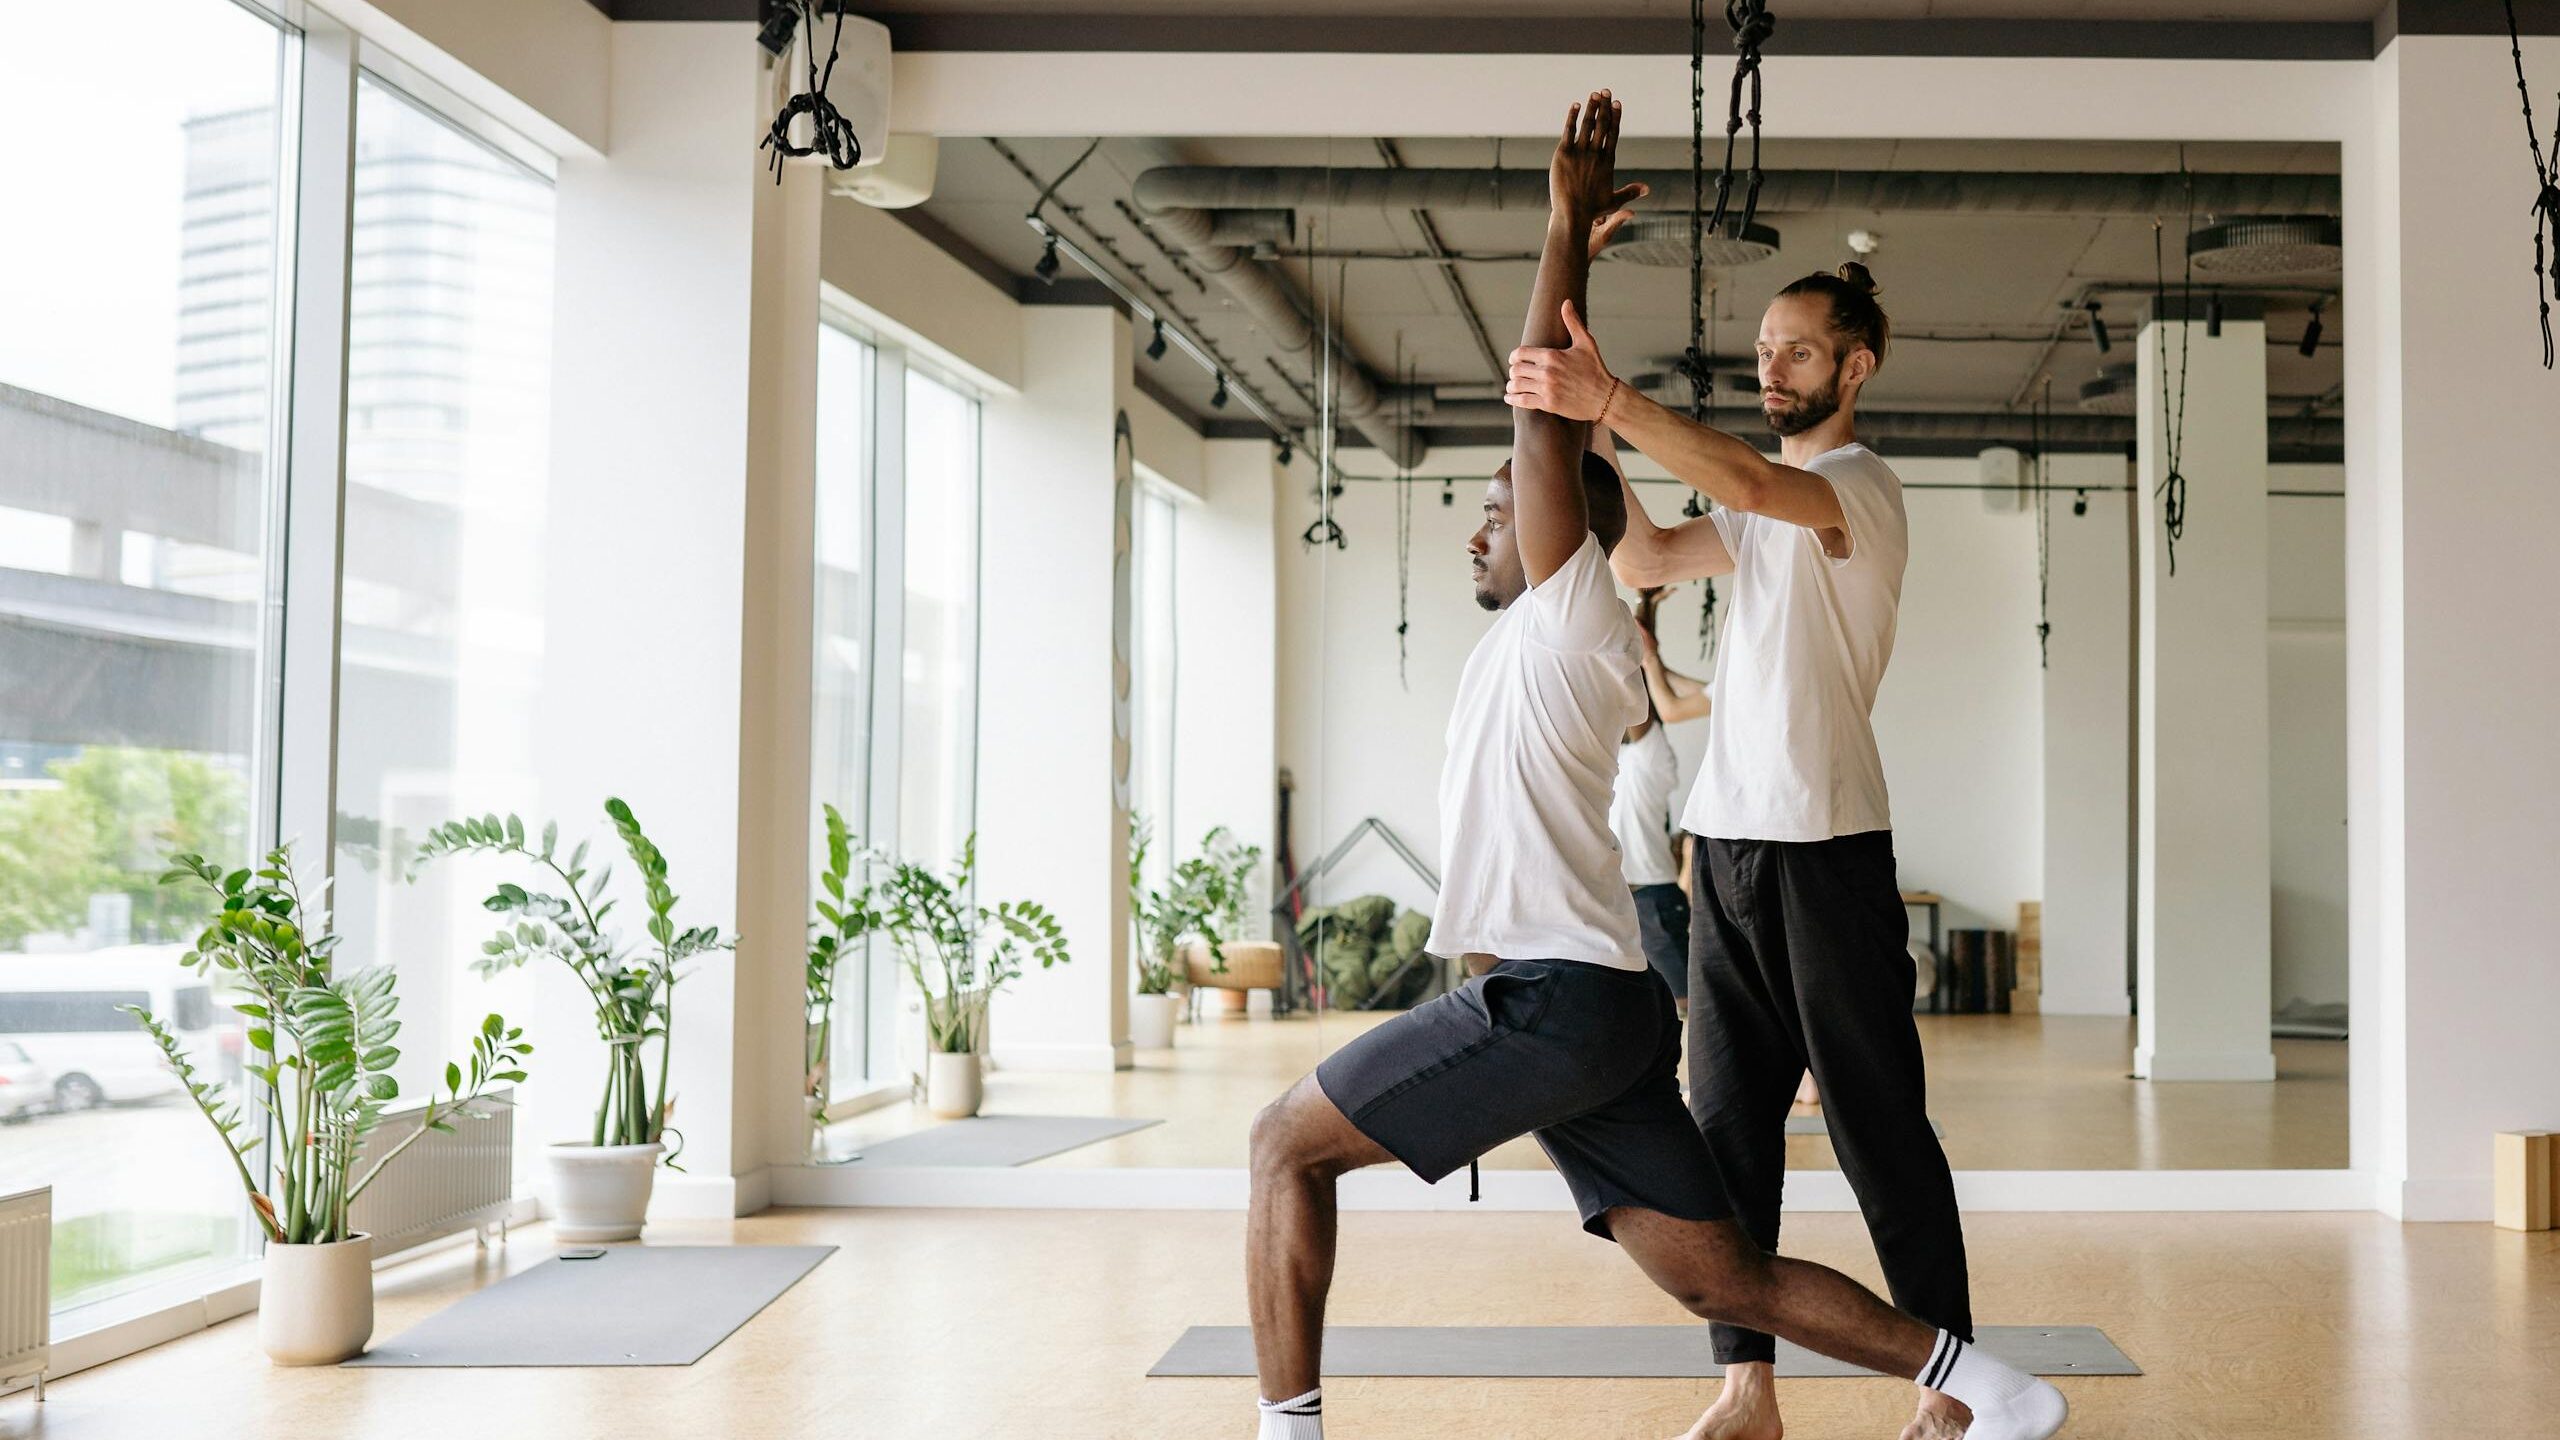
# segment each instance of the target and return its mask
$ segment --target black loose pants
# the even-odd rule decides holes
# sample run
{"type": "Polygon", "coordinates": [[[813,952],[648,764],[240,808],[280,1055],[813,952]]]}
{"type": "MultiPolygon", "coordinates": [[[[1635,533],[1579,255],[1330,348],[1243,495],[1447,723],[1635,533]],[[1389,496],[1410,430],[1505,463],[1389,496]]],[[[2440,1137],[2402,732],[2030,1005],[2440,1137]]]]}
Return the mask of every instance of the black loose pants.
{"type": "MultiPolygon", "coordinates": [[[[1889,830],[1804,843],[1706,839],[1693,847],[1688,1044],[1689,1103],[1743,1227],[1764,1249],[1777,1250],[1785,1166],[1785,1121],[1802,1072],[1815,1076],[1838,1161],[1858,1200],[1897,1308],[1970,1341],[1972,1332],[1964,1242],[1949,1165],[1926,1116],[1923,1061],[1911,1010],[1915,979],[1889,830]]],[[[1710,1332],[1718,1364],[1773,1360],[1774,1340],[1764,1333],[1716,1323],[1710,1332]]]]}

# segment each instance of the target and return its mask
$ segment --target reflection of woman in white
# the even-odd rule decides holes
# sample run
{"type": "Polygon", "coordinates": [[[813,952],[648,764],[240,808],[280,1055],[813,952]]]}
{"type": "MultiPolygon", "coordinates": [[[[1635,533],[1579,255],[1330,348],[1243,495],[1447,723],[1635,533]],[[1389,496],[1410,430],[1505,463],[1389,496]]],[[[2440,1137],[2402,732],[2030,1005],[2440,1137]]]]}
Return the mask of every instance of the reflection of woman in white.
{"type": "MultiPolygon", "coordinates": [[[[1662,589],[1642,591],[1635,611],[1643,640],[1650,703],[1647,718],[1624,733],[1609,818],[1622,857],[1622,871],[1634,898],[1645,958],[1670,986],[1680,1016],[1687,1017],[1689,908],[1679,850],[1675,849],[1672,797],[1677,785],[1677,761],[1664,725],[1706,715],[1712,706],[1702,689],[1683,697],[1664,684],[1653,630],[1662,589]]],[[[1594,448],[1605,455],[1605,441],[1595,438],[1594,448]]]]}

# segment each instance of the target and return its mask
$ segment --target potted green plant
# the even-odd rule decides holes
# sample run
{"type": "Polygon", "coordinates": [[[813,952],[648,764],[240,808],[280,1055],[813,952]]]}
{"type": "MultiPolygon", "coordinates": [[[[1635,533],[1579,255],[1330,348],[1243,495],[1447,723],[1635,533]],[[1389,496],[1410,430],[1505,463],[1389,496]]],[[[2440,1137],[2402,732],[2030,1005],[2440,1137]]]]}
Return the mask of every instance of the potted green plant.
{"type": "Polygon", "coordinates": [[[834,1001],[839,967],[847,955],[857,953],[868,935],[881,928],[884,919],[874,899],[873,873],[878,857],[871,851],[855,846],[840,812],[830,804],[823,806],[827,849],[826,865],[818,877],[823,895],[815,901],[816,918],[810,923],[804,982],[806,1060],[804,1078],[811,1158],[823,1159],[823,1137],[832,1091],[830,1063],[834,1001]]]}
{"type": "Polygon", "coordinates": [[[374,1327],[370,1236],[350,1229],[350,1208],[387,1166],[428,1130],[447,1130],[494,1083],[523,1081],[522,1060],[533,1048],[497,1014],[488,1015],[472,1040],[468,1068],[449,1062],[442,1097],[432,1092],[419,1126],[358,1174],[359,1151],[400,1091],[391,1071],[399,1059],[396,980],[387,966],[338,976],[330,960],[338,942],[325,911],[311,912],[292,869],[289,846],[270,851],[260,868],[223,871],[196,854],[176,854],[162,884],[196,882],[211,892],[218,909],[181,962],[240,997],[234,1008],[249,1021],[243,1071],[253,1102],[269,1121],[268,1136],[257,1134],[221,1084],[200,1078],[174,1033],[144,1006],[124,1005],[148,1033],[229,1152],[266,1238],[259,1308],[260,1343],[276,1364],[333,1364],[363,1351],[374,1327]],[[252,1171],[249,1156],[267,1143],[264,1182],[252,1171]]]}
{"type": "Polygon", "coordinates": [[[642,879],[647,943],[627,945],[606,923],[617,902],[605,898],[611,866],[589,874],[583,840],[565,859],[557,854],[557,823],[544,825],[536,848],[519,817],[492,815],[447,823],[427,833],[411,869],[466,852],[514,857],[545,873],[560,893],[501,883],[483,904],[503,920],[473,965],[484,976],[547,957],[564,965],[587,990],[608,1055],[603,1090],[588,1139],[553,1143],[548,1150],[555,1238],[579,1243],[637,1238],[643,1224],[658,1162],[674,1165],[682,1135],[669,1126],[674,1101],[667,1088],[675,990],[686,961],[736,945],[715,926],[677,928],[667,862],[622,799],[608,798],[604,810],[642,879]],[[655,1044],[655,1076],[647,1049],[655,1044]]]}
{"type": "Polygon", "coordinates": [[[1130,818],[1129,879],[1131,912],[1139,940],[1136,969],[1137,991],[1131,1006],[1131,1040],[1138,1049],[1171,1047],[1179,1001],[1173,987],[1189,979],[1183,944],[1195,940],[1203,947],[1215,972],[1225,971],[1225,942],[1239,931],[1245,882],[1259,859],[1259,848],[1236,845],[1223,827],[1214,828],[1203,838],[1201,853],[1175,866],[1161,889],[1150,889],[1143,881],[1143,863],[1151,842],[1150,825],[1133,811],[1130,818]]]}
{"type": "Polygon", "coordinates": [[[1036,901],[1007,901],[991,907],[980,905],[974,894],[975,836],[972,832],[947,877],[910,861],[895,864],[880,884],[882,923],[923,1003],[928,1039],[926,1094],[928,1108],[943,1119],[975,1115],[983,1096],[979,1051],[990,1000],[1034,961],[1044,970],[1070,960],[1063,930],[1054,916],[1036,901]]]}

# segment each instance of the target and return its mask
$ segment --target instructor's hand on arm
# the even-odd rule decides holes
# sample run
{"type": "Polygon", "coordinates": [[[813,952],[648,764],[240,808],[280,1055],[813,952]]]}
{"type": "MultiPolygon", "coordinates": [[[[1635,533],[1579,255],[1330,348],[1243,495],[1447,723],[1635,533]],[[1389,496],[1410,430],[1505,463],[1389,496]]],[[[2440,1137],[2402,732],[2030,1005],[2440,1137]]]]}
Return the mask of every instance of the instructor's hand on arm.
{"type": "Polygon", "coordinates": [[[1533,409],[1575,420],[1601,420],[1629,444],[1663,465],[1672,475],[1726,507],[1821,531],[1845,529],[1846,519],[1830,483],[1810,472],[1773,461],[1742,440],[1666,409],[1610,374],[1576,307],[1568,301],[1559,313],[1568,343],[1561,347],[1526,344],[1511,354],[1504,399],[1516,409],[1533,409]]]}

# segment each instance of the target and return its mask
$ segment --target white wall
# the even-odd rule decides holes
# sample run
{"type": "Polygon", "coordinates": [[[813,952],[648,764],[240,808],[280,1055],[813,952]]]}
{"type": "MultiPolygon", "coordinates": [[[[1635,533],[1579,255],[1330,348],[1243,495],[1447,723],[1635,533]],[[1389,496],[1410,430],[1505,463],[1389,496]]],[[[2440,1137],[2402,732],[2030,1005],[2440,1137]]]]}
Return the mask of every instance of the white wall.
{"type": "MultiPolygon", "coordinates": [[[[1169,833],[1183,853],[1213,826],[1224,826],[1239,840],[1264,850],[1266,884],[1254,890],[1257,902],[1266,898],[1274,840],[1277,711],[1275,653],[1278,605],[1275,578],[1273,449],[1258,440],[1193,441],[1202,455],[1203,499],[1176,509],[1177,666],[1174,812],[1169,833]]],[[[1247,934],[1263,934],[1261,905],[1247,915],[1247,934]]]]}
{"type": "Polygon", "coordinates": [[[2269,648],[2273,1002],[2280,1007],[2294,998],[2327,1004],[2348,1001],[2347,772],[2345,601],[2345,505],[2341,499],[2282,494],[2286,491],[2342,491],[2343,466],[2298,466],[2271,470],[2269,512],[2269,648]]]}
{"type": "Polygon", "coordinates": [[[2044,838],[2041,1009],[2049,1013],[2122,1015],[2131,1012],[2127,981],[2130,890],[2132,618],[2129,465],[2117,455],[2056,456],[2052,468],[2055,484],[2087,485],[2087,514],[2074,515],[2075,495],[2055,495],[2052,502],[2049,664],[2043,673],[2044,838]]]}
{"type": "Polygon", "coordinates": [[[588,0],[321,0],[317,7],[340,19],[376,46],[555,152],[594,155],[608,148],[612,92],[611,21],[588,0]]]}
{"type": "MultiPolygon", "coordinates": [[[[2019,899],[2044,900],[2046,1011],[2124,1015],[2129,822],[2130,582],[2125,462],[2113,455],[2056,456],[2054,484],[2093,486],[2086,516],[2062,493],[2052,503],[2052,667],[2037,667],[2034,516],[1986,512],[1977,492],[1907,490],[1914,548],[1895,653],[1875,719],[1893,794],[1898,859],[1906,888],[1937,888],[1951,898],[1946,924],[2012,928],[2019,899]]],[[[1379,814],[1431,861],[1438,856],[1436,786],[1447,714],[1466,652],[1487,623],[1467,584],[1462,547],[1475,522],[1482,482],[1459,480],[1445,509],[1437,477],[1415,486],[1408,684],[1396,679],[1395,505],[1391,485],[1352,482],[1337,508],[1351,548],[1308,551],[1297,537],[1315,514],[1312,469],[1302,461],[1282,480],[1274,529],[1279,581],[1280,759],[1298,781],[1295,839],[1303,867],[1366,815],[1379,814]]],[[[2323,648],[2342,655],[2336,616],[2343,565],[2343,505],[2334,499],[2273,499],[2269,603],[2289,627],[2270,641],[2280,802],[2275,808],[2278,983],[2274,998],[2345,999],[2343,694],[2336,676],[2317,673],[2323,648]]],[[[1319,899],[1375,892],[1423,905],[1428,892],[1382,849],[1360,851],[1319,899]]],[[[1696,585],[1669,596],[1659,627],[1671,668],[1703,676],[1696,585]]],[[[1973,460],[1913,458],[1895,462],[1907,485],[1976,480],[1973,460]]],[[[2274,466],[2270,489],[2337,489],[2339,466],[2274,466]]],[[[1486,468],[1499,451],[1436,452],[1418,473],[1433,477],[1486,468]]],[[[1703,724],[1673,729],[1684,797],[1703,745],[1703,724]]],[[[1680,491],[1650,484],[1638,487],[1659,524],[1679,520],[1680,491]]],[[[1630,473],[1661,473],[1637,456],[1630,473]]]]}
{"type": "MultiPolygon", "coordinates": [[[[1294,830],[1302,867],[1369,815],[1377,815],[1435,864],[1440,848],[1436,795],[1445,728],[1461,667],[1490,618],[1475,605],[1463,547],[1479,521],[1482,480],[1457,480],[1444,508],[1437,477],[1415,487],[1406,671],[1398,680],[1395,486],[1352,482],[1337,508],[1350,548],[1307,550],[1298,535],[1315,515],[1310,467],[1294,467],[1280,497],[1281,759],[1300,785],[1294,830]]],[[[2042,805],[2032,516],[1988,513],[1976,492],[1909,491],[1913,549],[1895,655],[1877,704],[1878,735],[1894,797],[1897,854],[1906,888],[1937,888],[1950,897],[1947,925],[2014,926],[2017,903],[2040,893],[2042,805]]],[[[1427,904],[1427,890],[1383,849],[1359,851],[1318,899],[1382,892],[1409,906],[1427,904]]],[[[1705,677],[1698,641],[1698,586],[1672,594],[1658,624],[1670,668],[1705,677]]],[[[1435,451],[1418,474],[1484,475],[1502,456],[1498,450],[1435,451]]],[[[1977,480],[1972,459],[1897,461],[1905,482],[1977,480]]],[[[1673,729],[1684,800],[1711,720],[1673,729]]],[[[1649,483],[1638,488],[1657,523],[1677,523],[1684,491],[1649,483]]],[[[1659,476],[1659,468],[1635,457],[1629,473],[1659,476]]]]}
{"type": "MultiPolygon", "coordinates": [[[[2560,970],[2551,960],[2560,917],[2550,799],[2560,791],[2560,633],[2548,623],[2550,555],[2560,527],[2560,488],[2551,483],[2560,423],[2528,295],[2532,241],[2520,212],[2532,197],[2512,147],[2517,116],[2504,38],[2401,37],[2374,67],[2371,141],[2349,150],[2350,305],[2373,318],[2369,367],[2350,370],[2350,394],[2370,394],[2369,420],[2351,410],[2350,483],[2356,495],[2354,617],[2371,620],[2372,643],[2350,653],[2360,807],[2376,848],[2356,855],[2358,891],[2368,885],[2375,1005],[2356,999],[2375,1074],[2358,1091],[2360,1126],[2386,1211],[2416,1219],[2483,1219],[2489,1214],[2490,1135],[2560,1122],[2560,970]]],[[[2537,38],[2523,47],[2529,75],[2560,72],[2560,40],[2537,38]]]]}

